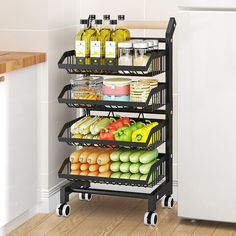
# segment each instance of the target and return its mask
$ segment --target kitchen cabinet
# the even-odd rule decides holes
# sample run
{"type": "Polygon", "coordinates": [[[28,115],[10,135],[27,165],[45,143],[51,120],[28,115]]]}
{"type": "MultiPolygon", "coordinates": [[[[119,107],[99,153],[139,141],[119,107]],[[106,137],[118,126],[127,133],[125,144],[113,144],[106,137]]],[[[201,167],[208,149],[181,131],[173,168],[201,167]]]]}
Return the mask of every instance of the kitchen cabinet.
{"type": "MultiPolygon", "coordinates": [[[[1,204],[0,217],[0,228],[15,218],[19,216],[28,210],[32,209],[36,205],[37,199],[37,182],[38,178],[37,147],[37,80],[38,74],[37,65],[33,65],[33,66],[0,74],[0,148],[0,155],[1,159],[0,170],[0,183],[1,189],[0,200],[1,204]]],[[[16,61],[12,64],[19,67],[20,63],[16,61]]],[[[4,68],[2,61],[0,56],[1,68],[4,68]]],[[[5,68],[9,68],[6,63],[5,68]]]]}

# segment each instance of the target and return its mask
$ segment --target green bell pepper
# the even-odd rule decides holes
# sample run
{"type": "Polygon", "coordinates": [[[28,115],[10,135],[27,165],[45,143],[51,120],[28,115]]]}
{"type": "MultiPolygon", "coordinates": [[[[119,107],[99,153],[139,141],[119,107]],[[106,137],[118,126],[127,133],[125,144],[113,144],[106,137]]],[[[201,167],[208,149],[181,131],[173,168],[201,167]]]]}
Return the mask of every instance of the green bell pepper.
{"type": "Polygon", "coordinates": [[[129,127],[122,127],[118,129],[115,133],[115,139],[116,141],[120,141],[131,142],[132,138],[132,134],[133,132],[131,128],[129,127]]]}

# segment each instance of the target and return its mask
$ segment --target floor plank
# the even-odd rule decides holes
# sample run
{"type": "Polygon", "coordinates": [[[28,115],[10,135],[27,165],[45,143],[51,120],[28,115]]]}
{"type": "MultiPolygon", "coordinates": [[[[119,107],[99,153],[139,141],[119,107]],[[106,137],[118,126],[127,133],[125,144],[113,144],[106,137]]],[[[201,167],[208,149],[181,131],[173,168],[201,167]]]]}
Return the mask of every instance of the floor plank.
{"type": "Polygon", "coordinates": [[[107,197],[106,201],[103,202],[100,207],[93,212],[87,220],[81,223],[75,228],[70,232],[66,235],[71,236],[78,236],[79,232],[83,232],[83,236],[87,236],[98,235],[100,236],[105,235],[110,235],[110,233],[123,219],[137,204],[137,202],[133,199],[107,197]]]}
{"type": "Polygon", "coordinates": [[[178,225],[181,219],[177,217],[177,205],[175,205],[173,209],[163,209],[161,210],[168,213],[164,219],[159,223],[158,227],[154,227],[154,230],[148,235],[153,236],[167,236],[171,235],[178,225]]]}
{"type": "Polygon", "coordinates": [[[77,206],[74,210],[74,214],[72,214],[62,222],[47,233],[46,232],[45,236],[57,236],[66,235],[72,230],[75,228],[83,221],[89,216],[99,207],[100,207],[103,202],[106,202],[106,197],[102,196],[93,196],[92,200],[88,202],[84,202],[84,204],[78,204],[78,208],[77,206]],[[77,211],[75,211],[76,210],[77,208],[77,211]]]}
{"type": "MultiPolygon", "coordinates": [[[[65,218],[56,216],[55,211],[52,211],[47,219],[40,224],[31,231],[24,236],[40,236],[44,235],[49,231],[60,224],[61,223],[67,219],[65,218]]],[[[71,209],[71,214],[72,214],[77,211],[78,205],[84,203],[79,200],[78,196],[76,196],[70,201],[71,209]]]]}
{"type": "Polygon", "coordinates": [[[26,222],[10,233],[9,232],[8,236],[24,236],[40,224],[47,219],[49,215],[47,214],[43,214],[41,213],[36,215],[26,222]]]}
{"type": "Polygon", "coordinates": [[[216,229],[218,224],[217,222],[205,221],[199,221],[199,225],[197,227],[191,235],[196,236],[209,236],[213,234],[216,229]]]}
{"type": "MultiPolygon", "coordinates": [[[[145,207],[141,210],[143,211],[139,212],[139,216],[138,225],[134,228],[132,230],[129,235],[134,236],[140,236],[145,235],[143,236],[149,235],[155,231],[155,228],[151,226],[148,226],[144,225],[144,214],[147,210],[147,200],[144,200],[145,204],[145,207]]],[[[164,211],[164,209],[162,209],[160,203],[158,203],[157,206],[158,220],[159,224],[157,225],[160,225],[167,215],[168,213],[168,211],[164,211]]]]}
{"type": "Polygon", "coordinates": [[[159,218],[159,223],[157,227],[145,226],[143,223],[143,218],[147,208],[147,200],[124,198],[104,196],[93,196],[92,201],[90,202],[80,201],[77,194],[70,202],[71,208],[71,215],[67,218],[55,216],[55,210],[49,214],[38,214],[21,226],[7,236],[68,236],[78,235],[87,236],[170,236],[187,236],[191,235],[196,236],[206,236],[210,235],[215,236],[236,236],[236,224],[230,224],[205,221],[200,221],[192,222],[189,220],[182,219],[177,217],[177,205],[172,209],[162,209],[159,202],[157,205],[157,210],[159,218]]]}
{"type": "Polygon", "coordinates": [[[137,203],[136,207],[132,209],[126,217],[111,231],[111,235],[117,235],[128,236],[142,223],[143,225],[143,220],[144,212],[146,211],[147,207],[147,201],[145,200],[137,200],[136,199],[137,203]]]}
{"type": "Polygon", "coordinates": [[[172,236],[188,236],[192,234],[196,229],[199,224],[199,222],[197,221],[192,221],[188,219],[189,220],[185,219],[181,219],[180,223],[179,224],[176,228],[171,235],[172,236]]]}
{"type": "Polygon", "coordinates": [[[232,236],[236,230],[236,224],[224,223],[219,223],[216,229],[212,235],[213,236],[232,236]]]}

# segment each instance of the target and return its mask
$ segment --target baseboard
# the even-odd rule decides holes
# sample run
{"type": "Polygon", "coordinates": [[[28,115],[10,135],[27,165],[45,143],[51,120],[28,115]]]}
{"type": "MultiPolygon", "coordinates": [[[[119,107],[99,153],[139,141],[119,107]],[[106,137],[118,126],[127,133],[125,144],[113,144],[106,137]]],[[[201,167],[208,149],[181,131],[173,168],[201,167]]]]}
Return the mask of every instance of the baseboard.
{"type": "Polygon", "coordinates": [[[43,213],[48,213],[54,209],[55,209],[58,203],[60,203],[60,190],[61,186],[63,186],[67,181],[68,180],[64,180],[62,181],[56,185],[49,189],[45,189],[41,190],[41,195],[40,202],[38,205],[37,211],[43,213]]]}

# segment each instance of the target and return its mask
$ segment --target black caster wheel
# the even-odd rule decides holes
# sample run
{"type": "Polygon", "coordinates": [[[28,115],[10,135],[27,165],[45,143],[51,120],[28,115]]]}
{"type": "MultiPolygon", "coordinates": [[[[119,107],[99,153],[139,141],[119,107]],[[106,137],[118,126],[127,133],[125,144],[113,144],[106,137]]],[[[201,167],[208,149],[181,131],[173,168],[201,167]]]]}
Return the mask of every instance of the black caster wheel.
{"type": "Polygon", "coordinates": [[[63,204],[58,204],[58,206],[56,208],[56,214],[57,216],[61,216],[68,217],[70,214],[70,205],[65,203],[63,204]]]}
{"type": "Polygon", "coordinates": [[[79,199],[83,201],[91,201],[92,197],[93,196],[89,193],[79,193],[79,199]]]}
{"type": "Polygon", "coordinates": [[[145,225],[156,226],[158,222],[158,216],[156,212],[146,212],[144,215],[144,223],[145,225]]]}
{"type": "Polygon", "coordinates": [[[167,208],[171,209],[172,208],[174,204],[174,200],[172,196],[164,196],[162,199],[161,205],[163,208],[167,208]]]}

